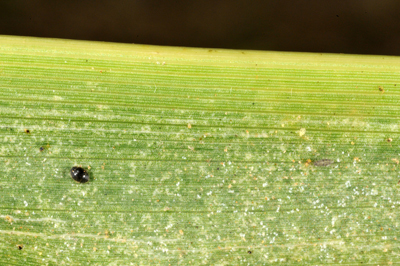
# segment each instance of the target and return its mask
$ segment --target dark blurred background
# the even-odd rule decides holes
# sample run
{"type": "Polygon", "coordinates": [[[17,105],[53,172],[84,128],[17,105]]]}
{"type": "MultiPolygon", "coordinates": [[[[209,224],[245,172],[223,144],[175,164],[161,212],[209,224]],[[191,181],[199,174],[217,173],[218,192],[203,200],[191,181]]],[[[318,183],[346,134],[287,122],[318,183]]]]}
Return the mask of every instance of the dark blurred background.
{"type": "Polygon", "coordinates": [[[138,0],[116,0],[112,1],[92,0],[70,0],[66,1],[44,0],[20,0],[6,1],[0,0],[0,34],[119,42],[179,46],[290,51],[400,55],[400,0],[246,0],[207,0],[201,1],[179,0],[174,1],[138,0]]]}

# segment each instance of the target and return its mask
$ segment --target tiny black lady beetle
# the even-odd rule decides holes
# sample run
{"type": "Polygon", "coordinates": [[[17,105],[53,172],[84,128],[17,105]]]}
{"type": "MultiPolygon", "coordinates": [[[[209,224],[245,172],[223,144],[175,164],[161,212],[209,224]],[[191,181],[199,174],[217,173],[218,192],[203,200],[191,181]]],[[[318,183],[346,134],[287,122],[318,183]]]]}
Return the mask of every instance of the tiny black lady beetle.
{"type": "Polygon", "coordinates": [[[89,181],[89,175],[86,170],[80,167],[72,167],[70,171],[71,177],[76,181],[80,183],[85,183],[89,181]]]}

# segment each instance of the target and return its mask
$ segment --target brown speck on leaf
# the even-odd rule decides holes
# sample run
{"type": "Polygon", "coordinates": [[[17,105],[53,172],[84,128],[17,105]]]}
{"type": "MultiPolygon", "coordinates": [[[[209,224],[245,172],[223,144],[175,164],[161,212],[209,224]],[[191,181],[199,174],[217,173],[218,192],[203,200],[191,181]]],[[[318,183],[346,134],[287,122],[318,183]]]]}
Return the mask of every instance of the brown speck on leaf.
{"type": "Polygon", "coordinates": [[[23,245],[17,245],[18,249],[21,250],[23,249],[23,245]]]}
{"type": "Polygon", "coordinates": [[[251,252],[249,249],[248,254],[252,254],[252,250],[251,252]]]}
{"type": "Polygon", "coordinates": [[[392,142],[393,141],[392,138],[388,138],[387,141],[388,142],[392,142]]]}
{"type": "Polygon", "coordinates": [[[28,129],[24,129],[24,132],[28,134],[30,134],[30,130],[28,129]]]}
{"type": "Polygon", "coordinates": [[[384,88],[381,86],[378,87],[379,91],[382,91],[380,92],[384,93],[384,88]]]}
{"type": "Polygon", "coordinates": [[[399,164],[399,160],[396,158],[392,158],[394,159],[390,159],[393,161],[397,164],[399,164]]]}
{"type": "Polygon", "coordinates": [[[320,159],[322,160],[318,160],[313,163],[313,165],[319,167],[328,166],[334,163],[334,161],[330,159],[320,159]]]}

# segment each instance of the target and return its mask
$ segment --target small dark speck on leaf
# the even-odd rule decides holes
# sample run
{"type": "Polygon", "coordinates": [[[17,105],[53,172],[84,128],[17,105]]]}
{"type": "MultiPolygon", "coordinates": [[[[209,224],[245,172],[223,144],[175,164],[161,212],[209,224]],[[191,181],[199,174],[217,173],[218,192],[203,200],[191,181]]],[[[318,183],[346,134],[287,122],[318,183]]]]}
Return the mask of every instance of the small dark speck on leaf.
{"type": "Polygon", "coordinates": [[[255,105],[254,101],[252,104],[255,105]]]}
{"type": "Polygon", "coordinates": [[[318,160],[314,162],[313,163],[314,166],[328,166],[334,163],[334,161],[330,159],[320,159],[322,160],[318,160]]]}
{"type": "Polygon", "coordinates": [[[252,250],[251,252],[249,249],[248,254],[252,254],[252,250]]]}
{"type": "Polygon", "coordinates": [[[22,250],[23,248],[23,246],[21,245],[19,245],[17,246],[19,250],[22,250]]]}
{"type": "Polygon", "coordinates": [[[41,152],[45,149],[42,147],[39,148],[40,152],[41,152]]]}
{"type": "Polygon", "coordinates": [[[392,142],[393,141],[392,138],[388,138],[387,141],[388,142],[392,142]]]}
{"type": "Polygon", "coordinates": [[[219,168],[216,169],[219,170],[219,168]]]}
{"type": "Polygon", "coordinates": [[[25,129],[24,132],[28,134],[30,133],[30,130],[29,129],[25,129]]]}

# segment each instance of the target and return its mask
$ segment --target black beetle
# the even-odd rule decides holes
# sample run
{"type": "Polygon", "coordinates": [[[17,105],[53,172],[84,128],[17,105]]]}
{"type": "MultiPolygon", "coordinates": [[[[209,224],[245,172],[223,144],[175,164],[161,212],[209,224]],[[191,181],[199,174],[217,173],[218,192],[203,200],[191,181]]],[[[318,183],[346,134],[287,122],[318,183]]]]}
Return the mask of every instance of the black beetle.
{"type": "Polygon", "coordinates": [[[76,181],[80,183],[85,183],[89,181],[89,175],[86,170],[80,167],[72,167],[70,171],[71,177],[76,181]]]}

